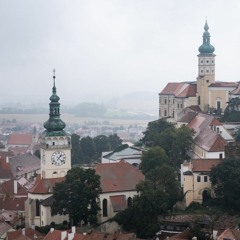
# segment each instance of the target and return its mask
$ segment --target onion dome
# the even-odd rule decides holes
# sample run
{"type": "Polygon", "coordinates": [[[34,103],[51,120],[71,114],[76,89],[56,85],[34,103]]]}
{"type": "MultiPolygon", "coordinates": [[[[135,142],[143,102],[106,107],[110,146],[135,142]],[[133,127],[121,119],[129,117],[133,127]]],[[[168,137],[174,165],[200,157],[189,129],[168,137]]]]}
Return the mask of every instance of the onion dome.
{"type": "Polygon", "coordinates": [[[51,95],[49,104],[50,108],[49,119],[44,123],[45,133],[46,134],[50,136],[61,135],[65,135],[65,132],[62,130],[65,128],[66,124],[60,118],[60,105],[59,100],[61,99],[57,96],[56,92],[55,79],[55,71],[54,69],[53,82],[52,95],[51,95]]]}
{"type": "Polygon", "coordinates": [[[207,20],[204,27],[205,32],[203,34],[203,44],[199,47],[198,51],[199,49],[200,54],[213,54],[213,53],[215,49],[210,43],[210,33],[208,32],[209,28],[207,22],[207,20]]]}

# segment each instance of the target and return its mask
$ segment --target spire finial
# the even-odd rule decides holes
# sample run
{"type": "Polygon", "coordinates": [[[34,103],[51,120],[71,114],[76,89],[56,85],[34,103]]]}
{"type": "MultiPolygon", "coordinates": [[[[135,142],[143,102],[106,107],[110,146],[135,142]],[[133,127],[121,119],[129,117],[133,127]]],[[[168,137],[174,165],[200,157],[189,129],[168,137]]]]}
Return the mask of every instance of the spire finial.
{"type": "Polygon", "coordinates": [[[55,78],[56,78],[55,74],[56,70],[54,68],[53,70],[53,85],[55,88],[55,78]]]}

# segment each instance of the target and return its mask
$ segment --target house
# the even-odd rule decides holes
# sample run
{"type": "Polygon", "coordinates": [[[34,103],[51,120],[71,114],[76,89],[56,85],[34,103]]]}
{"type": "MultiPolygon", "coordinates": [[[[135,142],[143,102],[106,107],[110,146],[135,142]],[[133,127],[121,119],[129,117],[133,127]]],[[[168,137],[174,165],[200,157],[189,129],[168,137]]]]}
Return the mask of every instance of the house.
{"type": "Polygon", "coordinates": [[[32,178],[37,175],[40,171],[40,163],[41,165],[40,159],[30,153],[28,153],[21,155],[8,158],[7,157],[7,162],[10,164],[12,173],[14,178],[19,178],[24,177],[28,179],[32,178]]]}
{"type": "Polygon", "coordinates": [[[122,147],[110,152],[105,152],[102,154],[102,158],[101,162],[104,163],[111,163],[118,162],[122,160],[124,160],[124,161],[134,165],[138,167],[141,162],[141,158],[143,151],[143,149],[133,146],[129,146],[126,144],[124,148],[122,147]]]}
{"type": "Polygon", "coordinates": [[[119,161],[121,162],[111,163],[97,164],[95,168],[96,173],[101,177],[100,179],[102,191],[99,198],[99,201],[101,209],[98,216],[99,223],[105,223],[101,225],[102,231],[107,232],[112,232],[117,231],[118,227],[117,223],[113,222],[104,222],[111,218],[117,213],[125,209],[131,205],[134,196],[137,195],[136,186],[139,183],[144,180],[144,176],[139,169],[128,163],[124,161],[119,161]]]}
{"type": "Polygon", "coordinates": [[[225,110],[230,99],[240,96],[240,82],[227,82],[215,81],[215,53],[214,55],[215,48],[211,45],[210,40],[209,26],[206,21],[204,28],[203,39],[202,45],[198,49],[199,52],[198,57],[198,75],[196,81],[182,82],[172,82],[168,83],[165,87],[159,94],[159,118],[167,118],[171,121],[177,121],[181,116],[181,112],[184,108],[193,105],[198,105],[203,112],[210,112],[216,114],[221,114],[225,110]]]}
{"type": "Polygon", "coordinates": [[[204,194],[208,194],[212,196],[213,196],[211,182],[209,176],[210,170],[211,172],[212,167],[216,166],[224,160],[221,159],[195,159],[187,163],[186,161],[182,164],[181,165],[181,186],[183,187],[183,191],[185,204],[186,208],[192,202],[197,202],[202,203],[204,194]]]}
{"type": "Polygon", "coordinates": [[[33,142],[33,135],[29,133],[13,133],[9,134],[7,142],[7,147],[15,147],[17,146],[22,147],[26,147],[30,146],[33,142]]]}
{"type": "Polygon", "coordinates": [[[203,158],[225,158],[225,148],[229,142],[234,142],[234,138],[232,136],[218,120],[214,116],[200,112],[191,111],[187,111],[177,122],[177,127],[184,125],[194,130],[194,138],[193,136],[194,141],[191,153],[190,151],[189,154],[192,159],[203,158]]]}

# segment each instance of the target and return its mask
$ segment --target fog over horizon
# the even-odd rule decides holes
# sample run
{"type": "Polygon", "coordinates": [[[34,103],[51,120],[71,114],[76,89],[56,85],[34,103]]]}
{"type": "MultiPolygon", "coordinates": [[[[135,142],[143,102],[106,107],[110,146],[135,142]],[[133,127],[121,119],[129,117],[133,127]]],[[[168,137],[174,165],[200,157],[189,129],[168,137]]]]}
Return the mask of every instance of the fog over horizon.
{"type": "Polygon", "coordinates": [[[168,82],[195,81],[197,76],[197,60],[198,48],[202,43],[203,28],[207,17],[211,39],[211,44],[215,47],[216,61],[216,80],[225,81],[240,81],[239,69],[240,65],[240,28],[236,27],[240,20],[240,2],[236,0],[228,2],[221,0],[201,0],[192,1],[184,0],[180,1],[174,0],[119,0],[73,0],[69,1],[65,0],[14,0],[10,1],[2,0],[0,4],[0,35],[1,39],[0,52],[0,77],[2,85],[1,98],[1,103],[48,104],[52,86],[52,69],[56,68],[56,79],[57,93],[60,97],[61,105],[73,105],[83,102],[95,102],[99,104],[116,105],[139,109],[150,108],[157,111],[158,105],[158,94],[168,82]]]}

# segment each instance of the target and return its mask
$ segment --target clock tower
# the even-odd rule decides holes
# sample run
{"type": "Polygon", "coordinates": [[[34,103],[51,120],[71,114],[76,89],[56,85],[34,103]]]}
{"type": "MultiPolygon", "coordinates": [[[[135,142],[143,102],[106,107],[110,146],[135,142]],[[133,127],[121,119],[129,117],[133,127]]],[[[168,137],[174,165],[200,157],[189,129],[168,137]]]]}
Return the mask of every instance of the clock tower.
{"type": "Polygon", "coordinates": [[[64,177],[67,173],[67,171],[71,169],[71,136],[64,131],[66,124],[61,120],[60,115],[60,105],[59,101],[60,99],[57,94],[55,83],[55,69],[53,72],[53,83],[52,94],[50,98],[49,109],[50,109],[49,114],[49,118],[44,124],[45,131],[41,135],[39,139],[40,141],[41,147],[40,151],[41,155],[41,177],[44,179],[64,177]]]}

